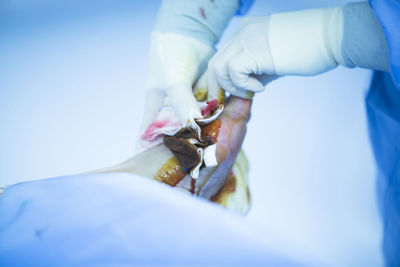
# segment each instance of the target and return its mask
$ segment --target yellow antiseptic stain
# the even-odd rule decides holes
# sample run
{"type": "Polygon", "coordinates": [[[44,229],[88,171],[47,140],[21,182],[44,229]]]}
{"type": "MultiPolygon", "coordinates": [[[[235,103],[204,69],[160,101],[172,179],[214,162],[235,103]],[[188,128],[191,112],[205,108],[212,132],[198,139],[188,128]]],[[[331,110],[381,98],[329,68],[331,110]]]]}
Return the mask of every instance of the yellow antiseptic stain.
{"type": "Polygon", "coordinates": [[[224,104],[225,102],[225,92],[224,90],[220,88],[218,92],[218,100],[219,104],[224,104]]]}
{"type": "Polygon", "coordinates": [[[246,91],[246,96],[244,96],[248,99],[253,99],[254,95],[254,92],[248,91],[246,91]]]}
{"type": "Polygon", "coordinates": [[[173,158],[168,159],[161,167],[154,176],[153,179],[169,185],[174,186],[180,182],[186,175],[186,173],[176,157],[171,157],[173,158]]]}
{"type": "Polygon", "coordinates": [[[194,95],[197,101],[202,102],[207,100],[207,98],[208,92],[206,88],[198,88],[194,93],[194,95]]]}

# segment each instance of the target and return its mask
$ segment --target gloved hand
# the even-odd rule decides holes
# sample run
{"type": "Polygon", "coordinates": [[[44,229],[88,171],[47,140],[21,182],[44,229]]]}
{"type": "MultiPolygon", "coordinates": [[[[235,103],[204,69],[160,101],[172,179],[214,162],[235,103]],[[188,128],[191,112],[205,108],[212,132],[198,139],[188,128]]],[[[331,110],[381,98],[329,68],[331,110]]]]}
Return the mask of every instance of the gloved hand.
{"type": "Polygon", "coordinates": [[[238,31],[233,37],[211,60],[208,67],[209,75],[209,91],[219,86],[234,95],[246,98],[252,97],[252,93],[263,91],[266,83],[281,75],[298,75],[307,76],[319,74],[335,67],[339,64],[349,67],[357,66],[384,70],[388,69],[388,55],[384,35],[380,26],[368,4],[366,2],[352,4],[342,7],[315,9],[275,14],[261,17],[252,17],[244,20],[238,31]]]}
{"type": "Polygon", "coordinates": [[[239,7],[239,0],[217,0],[213,1],[203,0],[182,1],[178,0],[163,0],[158,15],[155,27],[151,37],[148,78],[147,78],[146,107],[141,132],[153,121],[161,105],[166,104],[165,99],[173,107],[183,126],[195,118],[201,118],[201,113],[192,92],[192,86],[204,71],[210,58],[215,52],[214,47],[226,25],[239,7]]]}
{"type": "Polygon", "coordinates": [[[205,69],[210,58],[215,52],[213,47],[199,41],[194,38],[172,33],[152,32],[149,61],[149,68],[146,86],[147,90],[147,94],[145,116],[144,124],[148,125],[154,118],[160,106],[164,104],[166,95],[170,103],[174,108],[183,126],[187,123],[189,118],[200,118],[201,114],[200,109],[192,93],[192,86],[200,75],[205,69]]]}

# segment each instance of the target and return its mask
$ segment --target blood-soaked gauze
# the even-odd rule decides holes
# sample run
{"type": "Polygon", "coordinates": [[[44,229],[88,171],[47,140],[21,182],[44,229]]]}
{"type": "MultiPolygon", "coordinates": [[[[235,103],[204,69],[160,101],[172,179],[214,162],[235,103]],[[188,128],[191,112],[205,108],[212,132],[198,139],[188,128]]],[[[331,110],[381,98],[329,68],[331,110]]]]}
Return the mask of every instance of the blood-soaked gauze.
{"type": "Polygon", "coordinates": [[[215,141],[201,134],[201,126],[208,125],[217,119],[222,113],[224,108],[223,104],[219,104],[217,99],[205,102],[198,102],[202,112],[202,118],[191,119],[183,129],[180,122],[171,105],[165,105],[161,107],[155,119],[142,133],[138,149],[139,153],[162,143],[166,145],[176,157],[186,172],[190,172],[191,177],[198,178],[200,168],[203,164],[207,167],[212,167],[217,165],[216,154],[216,146],[215,141]]]}
{"type": "MultiPolygon", "coordinates": [[[[216,166],[217,164],[215,152],[216,146],[215,141],[213,138],[201,134],[200,127],[197,126],[197,130],[190,126],[180,129],[175,135],[165,135],[163,139],[164,143],[176,157],[186,172],[190,172],[191,177],[196,179],[198,177],[200,168],[203,164],[208,167],[216,166]]],[[[197,119],[193,123],[197,125],[205,125],[214,121],[223,111],[223,105],[218,105],[217,101],[208,102],[207,111],[203,113],[203,118],[197,119]]]]}
{"type": "Polygon", "coordinates": [[[200,138],[195,130],[191,128],[183,128],[173,136],[164,135],[164,143],[171,151],[177,158],[182,166],[186,171],[191,171],[200,168],[203,162],[204,153],[203,149],[215,143],[212,139],[207,137],[201,136],[200,138]]]}

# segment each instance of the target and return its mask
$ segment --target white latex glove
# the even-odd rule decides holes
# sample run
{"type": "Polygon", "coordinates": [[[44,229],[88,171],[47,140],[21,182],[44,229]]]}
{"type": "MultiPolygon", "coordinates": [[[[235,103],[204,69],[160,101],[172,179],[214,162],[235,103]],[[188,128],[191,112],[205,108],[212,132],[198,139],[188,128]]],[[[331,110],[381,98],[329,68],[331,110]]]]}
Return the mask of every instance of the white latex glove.
{"type": "Polygon", "coordinates": [[[201,118],[201,112],[192,92],[192,86],[200,75],[205,69],[210,58],[215,52],[212,46],[208,45],[193,38],[173,33],[167,33],[153,32],[151,38],[151,43],[149,61],[149,68],[146,87],[147,89],[147,95],[144,124],[147,125],[153,120],[160,107],[165,101],[167,95],[169,102],[174,108],[183,125],[187,124],[189,119],[197,118],[201,118]]]}
{"type": "Polygon", "coordinates": [[[210,61],[208,65],[208,90],[212,92],[216,91],[221,87],[225,90],[234,95],[245,98],[252,98],[254,93],[264,90],[264,86],[260,81],[260,75],[265,74],[271,74],[270,80],[275,78],[275,69],[269,47],[267,35],[269,16],[263,17],[251,17],[245,18],[237,31],[234,35],[215,55],[210,61]]]}
{"type": "Polygon", "coordinates": [[[244,21],[235,35],[211,60],[209,64],[209,90],[213,90],[220,86],[231,93],[240,97],[249,98],[255,92],[263,91],[266,83],[281,75],[298,75],[307,76],[319,74],[334,68],[339,64],[349,67],[357,66],[383,70],[388,69],[388,55],[384,35],[380,26],[368,4],[367,2],[351,4],[343,7],[316,9],[274,14],[270,16],[256,17],[249,18],[244,21]]]}
{"type": "MultiPolygon", "coordinates": [[[[219,85],[231,94],[246,98],[252,97],[251,92],[259,92],[264,90],[264,84],[274,79],[279,75],[312,75],[320,73],[335,67],[337,63],[332,56],[327,44],[331,40],[326,34],[325,26],[332,18],[338,16],[340,12],[339,7],[329,9],[321,9],[284,13],[260,17],[252,17],[245,19],[235,35],[212,59],[209,64],[209,86],[212,90],[219,85]]],[[[335,46],[341,42],[331,44],[335,46]]]]}
{"type": "Polygon", "coordinates": [[[214,47],[230,19],[239,9],[239,0],[193,0],[189,1],[173,0],[163,0],[160,7],[151,39],[147,88],[146,107],[142,126],[142,130],[153,121],[161,105],[169,104],[173,107],[183,126],[187,125],[188,121],[201,117],[201,112],[192,94],[192,86],[204,71],[211,56],[215,53],[214,47]],[[169,102],[165,103],[166,96],[169,102]]]}

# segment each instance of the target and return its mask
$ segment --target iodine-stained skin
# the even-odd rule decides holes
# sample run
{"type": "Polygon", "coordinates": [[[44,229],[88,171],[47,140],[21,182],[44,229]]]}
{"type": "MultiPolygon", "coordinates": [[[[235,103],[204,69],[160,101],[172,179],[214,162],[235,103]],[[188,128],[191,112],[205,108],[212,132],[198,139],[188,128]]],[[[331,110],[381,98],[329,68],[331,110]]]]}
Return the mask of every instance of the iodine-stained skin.
{"type": "MultiPolygon", "coordinates": [[[[247,123],[250,118],[250,111],[252,103],[252,100],[246,100],[235,96],[231,96],[225,106],[225,108],[220,118],[203,128],[203,135],[215,138],[217,143],[216,154],[218,165],[212,168],[213,170],[204,185],[200,190],[199,195],[208,199],[212,198],[221,188],[224,184],[229,174],[243,143],[247,128],[247,123]]],[[[200,176],[198,180],[202,180],[200,176]]]]}
{"type": "Polygon", "coordinates": [[[185,190],[205,198],[210,199],[220,191],[227,179],[238,154],[241,148],[246,132],[246,126],[250,116],[251,100],[247,100],[231,96],[225,104],[225,108],[220,117],[211,123],[202,127],[202,135],[211,139],[217,142],[216,154],[218,165],[214,167],[201,168],[198,180],[196,179],[194,185],[192,179],[188,173],[183,169],[174,155],[164,144],[160,144],[136,155],[124,162],[116,166],[95,171],[95,173],[110,172],[126,172],[135,174],[162,182],[185,190]]]}

